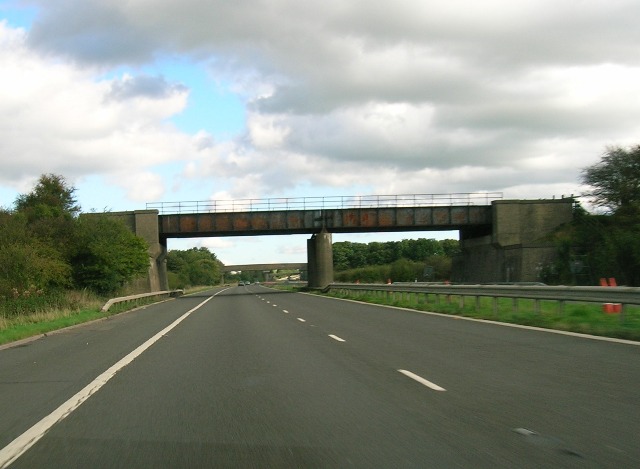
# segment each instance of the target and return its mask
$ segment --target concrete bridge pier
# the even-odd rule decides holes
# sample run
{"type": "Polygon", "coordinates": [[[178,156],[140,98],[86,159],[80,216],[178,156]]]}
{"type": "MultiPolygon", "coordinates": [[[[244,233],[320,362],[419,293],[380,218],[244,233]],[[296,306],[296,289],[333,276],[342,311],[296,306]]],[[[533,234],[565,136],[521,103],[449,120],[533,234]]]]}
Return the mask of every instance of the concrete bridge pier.
{"type": "Polygon", "coordinates": [[[321,232],[313,235],[307,242],[308,270],[308,286],[311,288],[324,288],[333,282],[333,263],[332,240],[332,235],[323,228],[321,232]]]}

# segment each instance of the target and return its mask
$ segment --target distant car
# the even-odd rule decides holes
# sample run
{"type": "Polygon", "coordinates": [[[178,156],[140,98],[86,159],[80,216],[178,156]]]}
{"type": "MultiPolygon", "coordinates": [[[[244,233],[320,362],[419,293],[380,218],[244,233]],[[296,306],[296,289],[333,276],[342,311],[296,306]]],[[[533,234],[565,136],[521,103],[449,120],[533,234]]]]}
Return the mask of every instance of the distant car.
{"type": "Polygon", "coordinates": [[[245,284],[245,282],[243,281],[239,281],[238,284],[238,286],[244,286],[245,284]]]}

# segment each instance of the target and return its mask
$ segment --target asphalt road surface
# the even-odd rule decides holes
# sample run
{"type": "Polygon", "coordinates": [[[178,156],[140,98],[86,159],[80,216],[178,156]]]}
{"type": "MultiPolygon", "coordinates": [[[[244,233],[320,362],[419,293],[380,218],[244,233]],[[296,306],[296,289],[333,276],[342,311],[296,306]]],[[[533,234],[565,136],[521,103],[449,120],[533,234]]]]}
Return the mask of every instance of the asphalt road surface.
{"type": "Polygon", "coordinates": [[[640,467],[640,346],[577,337],[273,290],[257,285],[215,290],[162,303],[0,350],[0,468],[47,468],[276,467],[447,468],[640,467]]]}

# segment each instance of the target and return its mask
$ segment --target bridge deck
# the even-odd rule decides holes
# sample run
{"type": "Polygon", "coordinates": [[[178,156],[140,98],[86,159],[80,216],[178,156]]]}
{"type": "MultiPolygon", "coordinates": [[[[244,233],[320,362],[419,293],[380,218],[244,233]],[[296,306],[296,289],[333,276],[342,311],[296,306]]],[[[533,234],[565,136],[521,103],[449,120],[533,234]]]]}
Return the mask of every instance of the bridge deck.
{"type": "Polygon", "coordinates": [[[222,269],[223,272],[241,271],[261,271],[284,270],[307,270],[309,264],[305,263],[278,263],[274,264],[253,264],[231,265],[225,265],[222,269]]]}
{"type": "Polygon", "coordinates": [[[492,206],[466,205],[457,206],[362,208],[318,210],[292,210],[272,211],[172,214],[159,216],[159,224],[160,236],[166,238],[273,235],[294,234],[311,234],[320,232],[324,226],[330,233],[377,232],[436,230],[453,230],[472,227],[489,227],[492,222],[492,206]]]}

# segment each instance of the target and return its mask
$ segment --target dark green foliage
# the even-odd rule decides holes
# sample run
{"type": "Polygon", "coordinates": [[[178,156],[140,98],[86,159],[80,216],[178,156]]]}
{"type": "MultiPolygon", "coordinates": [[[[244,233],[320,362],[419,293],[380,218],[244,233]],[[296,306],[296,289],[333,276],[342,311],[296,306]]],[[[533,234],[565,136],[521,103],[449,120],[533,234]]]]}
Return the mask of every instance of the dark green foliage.
{"type": "Polygon", "coordinates": [[[67,186],[65,179],[61,176],[49,174],[40,177],[35,187],[30,193],[19,195],[15,202],[15,216],[25,220],[30,233],[49,246],[60,252],[63,257],[68,258],[69,239],[73,236],[75,219],[80,210],[74,195],[75,189],[67,186]]]}
{"type": "Polygon", "coordinates": [[[556,231],[555,239],[558,250],[558,258],[555,263],[545,268],[542,273],[542,281],[549,283],[588,285],[597,285],[600,278],[615,278],[619,285],[640,286],[640,215],[628,208],[609,215],[590,215],[580,209],[575,212],[573,222],[556,231]]]}
{"type": "Polygon", "coordinates": [[[608,147],[600,162],[584,169],[582,175],[582,181],[593,188],[587,195],[592,197],[596,205],[609,208],[611,212],[607,215],[590,215],[580,205],[576,205],[573,222],[557,231],[555,235],[558,248],[558,260],[553,264],[545,267],[542,273],[545,283],[579,284],[594,285],[601,278],[615,278],[619,285],[640,286],[640,201],[640,145],[627,149],[616,147],[608,147]]]}
{"type": "Polygon", "coordinates": [[[28,213],[30,219],[38,219],[54,217],[68,217],[72,218],[76,216],[80,213],[80,209],[74,196],[75,188],[68,186],[63,176],[48,174],[40,177],[32,192],[18,196],[15,202],[15,211],[28,213]]]}
{"type": "Polygon", "coordinates": [[[609,147],[599,162],[583,170],[582,181],[586,184],[590,185],[593,189],[585,195],[592,196],[596,205],[610,208],[614,212],[632,207],[638,208],[640,204],[640,145],[627,149],[617,146],[609,147]]]}
{"type": "Polygon", "coordinates": [[[187,250],[170,250],[167,256],[167,267],[170,288],[184,288],[192,286],[203,286],[214,285],[221,282],[221,262],[217,259],[215,255],[206,248],[192,248],[187,250]]]}
{"type": "Polygon", "coordinates": [[[373,242],[368,244],[345,242],[333,243],[333,255],[336,281],[343,282],[359,281],[363,283],[373,283],[386,282],[390,279],[395,282],[428,281],[438,281],[450,279],[451,273],[451,257],[459,253],[459,241],[450,239],[444,240],[426,239],[422,238],[414,240],[403,240],[399,242],[373,242]]]}
{"type": "Polygon", "coordinates": [[[18,298],[25,292],[31,290],[38,291],[70,286],[71,282],[71,269],[59,251],[42,241],[31,233],[25,219],[14,215],[6,211],[0,211],[0,297],[11,298],[18,298]]]}
{"type": "MultiPolygon", "coordinates": [[[[428,268],[426,272],[423,272],[426,274],[422,280],[429,281],[439,281],[448,280],[451,278],[452,268],[452,255],[436,255],[430,256],[425,259],[425,263],[428,268]]],[[[419,281],[420,277],[418,277],[419,281]]]]}
{"type": "Polygon", "coordinates": [[[72,258],[73,275],[76,286],[80,288],[88,288],[96,292],[104,294],[115,292],[129,281],[138,276],[147,272],[149,265],[148,248],[145,241],[135,235],[120,221],[101,214],[92,214],[81,217],[77,220],[75,242],[76,250],[72,258]]]}
{"type": "MultiPolygon", "coordinates": [[[[333,251],[334,267],[336,271],[341,271],[376,265],[387,265],[403,259],[419,262],[424,262],[429,258],[436,256],[452,257],[459,252],[458,241],[450,239],[444,240],[426,239],[422,238],[414,240],[404,240],[397,242],[373,242],[368,244],[347,242],[338,242],[333,244],[333,251]]],[[[418,278],[422,277],[422,272],[418,278]]]]}
{"type": "Polygon", "coordinates": [[[64,294],[64,290],[59,289],[48,291],[42,290],[32,286],[26,289],[20,290],[16,289],[12,295],[8,297],[0,296],[0,316],[10,317],[29,314],[36,312],[44,312],[52,308],[69,307],[64,294]]]}
{"type": "Polygon", "coordinates": [[[449,280],[451,273],[451,259],[444,256],[432,256],[427,259],[427,262],[419,262],[406,259],[399,259],[390,264],[378,265],[374,265],[341,271],[334,272],[336,282],[385,283],[390,280],[393,282],[436,281],[449,280]],[[433,267],[433,275],[429,278],[425,278],[425,267],[428,265],[433,267]]]}
{"type": "Polygon", "coordinates": [[[62,176],[52,175],[42,175],[32,192],[17,197],[14,210],[0,210],[0,298],[4,303],[3,311],[25,311],[43,298],[54,296],[62,289],[77,288],[87,288],[102,294],[112,293],[139,274],[146,272],[149,264],[146,244],[123,225],[108,217],[95,215],[78,218],[79,209],[74,196],[75,189],[68,186],[62,176]],[[15,308],[8,308],[9,301],[15,308]]]}
{"type": "Polygon", "coordinates": [[[444,256],[451,258],[461,253],[460,244],[458,240],[450,239],[447,239],[439,241],[441,248],[442,246],[444,256]]]}

